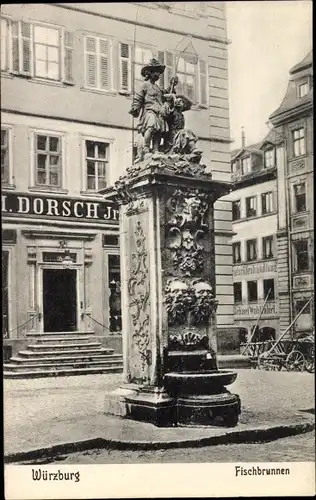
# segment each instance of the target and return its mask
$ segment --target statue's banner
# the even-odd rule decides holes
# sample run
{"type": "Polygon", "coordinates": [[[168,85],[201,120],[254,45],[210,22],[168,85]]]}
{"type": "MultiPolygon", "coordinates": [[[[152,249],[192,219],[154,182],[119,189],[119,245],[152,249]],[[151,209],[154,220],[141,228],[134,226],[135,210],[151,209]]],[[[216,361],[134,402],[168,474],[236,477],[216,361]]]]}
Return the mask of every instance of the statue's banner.
{"type": "Polygon", "coordinates": [[[67,198],[54,196],[33,195],[21,193],[3,193],[1,198],[2,204],[1,208],[2,216],[34,216],[42,218],[74,219],[79,220],[96,220],[104,222],[110,222],[118,224],[119,218],[119,213],[118,206],[110,202],[96,201],[88,201],[84,199],[67,198]]]}

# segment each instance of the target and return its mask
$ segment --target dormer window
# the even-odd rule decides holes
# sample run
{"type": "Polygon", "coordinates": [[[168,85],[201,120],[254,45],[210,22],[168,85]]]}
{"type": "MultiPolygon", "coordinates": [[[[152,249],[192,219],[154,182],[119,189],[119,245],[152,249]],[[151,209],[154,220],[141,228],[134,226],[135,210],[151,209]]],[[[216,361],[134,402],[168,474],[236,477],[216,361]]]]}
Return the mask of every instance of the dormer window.
{"type": "Polygon", "coordinates": [[[251,168],[251,157],[249,156],[244,158],[241,161],[241,170],[243,175],[246,174],[251,173],[252,169],[251,168]]]}
{"type": "Polygon", "coordinates": [[[298,86],[299,99],[300,98],[301,98],[308,94],[309,90],[309,85],[307,81],[298,86]]]}
{"type": "Polygon", "coordinates": [[[271,149],[264,152],[264,167],[266,168],[270,168],[274,167],[275,163],[274,153],[274,149],[271,149]]]}

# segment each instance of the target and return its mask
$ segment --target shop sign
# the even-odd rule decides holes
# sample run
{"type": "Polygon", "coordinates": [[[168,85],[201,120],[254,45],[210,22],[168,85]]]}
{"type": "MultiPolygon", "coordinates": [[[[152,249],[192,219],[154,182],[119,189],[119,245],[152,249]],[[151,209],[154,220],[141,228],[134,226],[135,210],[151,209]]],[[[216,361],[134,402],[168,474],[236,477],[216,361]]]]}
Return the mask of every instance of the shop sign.
{"type": "MultiPolygon", "coordinates": [[[[262,306],[258,304],[251,305],[250,304],[246,305],[234,306],[234,316],[251,317],[258,317],[261,311],[262,306]]],[[[275,303],[270,303],[265,306],[261,315],[266,317],[273,316],[277,314],[277,310],[276,305],[275,303]]]]}
{"type": "Polygon", "coordinates": [[[63,218],[74,218],[80,220],[98,220],[116,222],[118,223],[119,217],[119,211],[117,205],[107,202],[101,202],[89,201],[81,199],[65,198],[53,197],[14,193],[2,194],[2,214],[44,216],[42,217],[63,218]]]}
{"type": "Polygon", "coordinates": [[[272,272],[276,273],[277,271],[276,261],[266,261],[268,262],[263,262],[251,264],[240,266],[234,266],[233,269],[233,275],[237,277],[238,276],[245,276],[258,275],[266,273],[272,273],[272,272]]]}

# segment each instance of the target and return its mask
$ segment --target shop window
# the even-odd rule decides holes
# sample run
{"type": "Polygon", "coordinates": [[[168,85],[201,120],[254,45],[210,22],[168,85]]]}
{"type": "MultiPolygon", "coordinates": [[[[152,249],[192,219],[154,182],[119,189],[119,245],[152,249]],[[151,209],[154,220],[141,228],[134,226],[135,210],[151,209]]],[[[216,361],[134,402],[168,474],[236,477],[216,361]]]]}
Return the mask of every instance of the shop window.
{"type": "Polygon", "coordinates": [[[248,297],[248,301],[249,303],[253,302],[257,302],[258,298],[257,285],[257,281],[248,281],[247,283],[248,297]]]}
{"type": "Polygon", "coordinates": [[[295,207],[296,213],[302,212],[306,211],[306,187],[305,182],[302,183],[294,185],[294,189],[295,207]]]}
{"type": "Polygon", "coordinates": [[[10,161],[9,140],[9,134],[10,132],[8,128],[2,127],[1,128],[1,182],[4,184],[8,184],[10,181],[10,161]]]}
{"type": "Polygon", "coordinates": [[[273,196],[273,192],[266,192],[268,193],[264,193],[261,195],[262,209],[262,214],[272,213],[274,211],[273,196]]]}
{"type": "Polygon", "coordinates": [[[307,298],[303,298],[301,299],[297,299],[295,302],[295,315],[297,315],[303,310],[301,314],[297,319],[295,323],[295,329],[298,330],[308,330],[312,328],[313,327],[313,323],[311,303],[310,303],[306,306],[304,310],[303,309],[309,299],[307,298]]]}
{"type": "Polygon", "coordinates": [[[239,200],[232,202],[232,219],[235,220],[239,220],[241,217],[241,201],[239,200]]]}
{"type": "Polygon", "coordinates": [[[293,153],[295,157],[297,157],[305,154],[306,152],[305,139],[305,131],[303,127],[300,128],[295,130],[294,129],[292,133],[293,141],[293,153]]]}
{"type": "Polygon", "coordinates": [[[273,149],[271,149],[264,152],[264,167],[267,168],[271,168],[275,166],[275,150],[273,149]]]}
{"type": "Polygon", "coordinates": [[[241,261],[241,244],[240,242],[236,242],[232,244],[233,252],[233,262],[234,264],[242,262],[241,261]]]}
{"type": "Polygon", "coordinates": [[[87,181],[87,190],[96,191],[106,187],[107,170],[109,161],[109,144],[105,142],[86,140],[85,142],[85,146],[87,181]]]}
{"type": "Polygon", "coordinates": [[[62,148],[62,137],[55,135],[46,135],[38,133],[39,134],[35,134],[35,163],[36,175],[35,179],[36,185],[43,186],[61,187],[62,148]]]}
{"type": "Polygon", "coordinates": [[[251,196],[246,198],[246,217],[253,217],[257,215],[257,205],[256,201],[257,201],[255,196],[251,196]]]}
{"type": "Polygon", "coordinates": [[[238,282],[233,284],[234,292],[234,302],[237,303],[241,303],[242,301],[242,283],[240,282],[238,282]]]}
{"type": "Polygon", "coordinates": [[[247,343],[248,331],[246,328],[239,328],[238,334],[239,338],[239,340],[240,344],[245,344],[247,343]]]}
{"type": "Polygon", "coordinates": [[[242,175],[246,174],[251,173],[252,169],[251,161],[251,157],[249,156],[247,157],[242,159],[241,162],[241,171],[242,175]]]}
{"type": "Polygon", "coordinates": [[[268,301],[274,301],[275,299],[275,286],[274,279],[264,279],[263,282],[263,290],[265,299],[268,296],[268,301]],[[268,292],[269,293],[269,297],[268,294],[268,292]]]}
{"type": "Polygon", "coordinates": [[[8,338],[9,336],[9,277],[9,251],[5,250],[2,250],[2,324],[3,338],[8,338]]]}
{"type": "Polygon", "coordinates": [[[121,332],[122,328],[121,305],[121,287],[120,264],[120,255],[108,255],[108,271],[109,293],[109,328],[110,332],[121,332]]]}
{"type": "Polygon", "coordinates": [[[273,236],[262,237],[262,255],[263,259],[269,259],[274,257],[273,238],[273,236]]]}
{"type": "Polygon", "coordinates": [[[301,272],[309,270],[309,259],[308,244],[308,240],[306,239],[302,239],[297,241],[294,243],[296,270],[297,272],[301,272]]]}
{"type": "Polygon", "coordinates": [[[257,240],[255,239],[251,240],[249,240],[246,242],[247,254],[247,261],[253,261],[257,260],[257,240]]]}

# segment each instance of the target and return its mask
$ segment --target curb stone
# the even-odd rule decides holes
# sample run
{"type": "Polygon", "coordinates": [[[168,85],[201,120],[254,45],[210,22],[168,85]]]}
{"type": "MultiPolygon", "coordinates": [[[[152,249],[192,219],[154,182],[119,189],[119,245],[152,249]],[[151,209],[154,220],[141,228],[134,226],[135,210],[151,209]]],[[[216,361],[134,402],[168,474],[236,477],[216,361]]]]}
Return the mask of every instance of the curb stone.
{"type": "Polygon", "coordinates": [[[42,448],[21,452],[12,453],[4,456],[4,460],[5,464],[30,460],[55,458],[56,456],[94,449],[141,450],[152,450],[176,448],[199,447],[218,445],[244,443],[255,443],[271,441],[282,438],[310,432],[315,429],[315,421],[305,421],[307,422],[286,425],[262,426],[256,428],[237,431],[225,432],[219,435],[200,438],[172,441],[133,441],[114,439],[107,439],[98,437],[70,443],[61,443],[42,448]]]}

